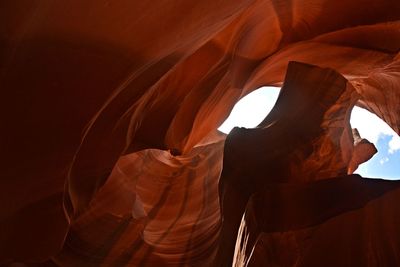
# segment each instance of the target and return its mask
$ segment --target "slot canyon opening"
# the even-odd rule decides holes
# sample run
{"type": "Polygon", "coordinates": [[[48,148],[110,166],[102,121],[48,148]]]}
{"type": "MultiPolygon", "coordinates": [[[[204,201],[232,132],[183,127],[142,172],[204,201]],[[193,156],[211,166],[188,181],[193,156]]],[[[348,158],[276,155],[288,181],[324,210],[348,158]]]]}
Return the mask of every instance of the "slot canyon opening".
{"type": "MultiPolygon", "coordinates": [[[[352,111],[350,123],[352,128],[357,128],[361,137],[366,139],[375,145],[378,151],[372,158],[358,167],[354,172],[364,177],[373,178],[378,178],[390,180],[400,180],[400,138],[394,130],[382,120],[374,114],[362,108],[355,106],[352,111]]],[[[237,102],[228,117],[218,129],[218,130],[227,134],[235,127],[253,128],[259,125],[272,109],[278,97],[280,91],[280,87],[272,87],[266,86],[255,90],[242,98],[237,102]]]]}
{"type": "Polygon", "coordinates": [[[352,111],[350,122],[352,128],[357,128],[360,134],[361,138],[364,138],[374,144],[378,151],[371,159],[361,165],[356,169],[355,173],[359,174],[364,177],[373,178],[380,178],[390,180],[400,180],[400,137],[387,123],[374,114],[362,108],[355,106],[352,111]]]}
{"type": "Polygon", "coordinates": [[[272,109],[275,104],[278,97],[280,91],[279,87],[264,86],[259,88],[248,94],[239,100],[235,105],[227,119],[223,123],[218,129],[220,131],[227,134],[235,127],[253,128],[259,125],[269,113],[272,109]]]}

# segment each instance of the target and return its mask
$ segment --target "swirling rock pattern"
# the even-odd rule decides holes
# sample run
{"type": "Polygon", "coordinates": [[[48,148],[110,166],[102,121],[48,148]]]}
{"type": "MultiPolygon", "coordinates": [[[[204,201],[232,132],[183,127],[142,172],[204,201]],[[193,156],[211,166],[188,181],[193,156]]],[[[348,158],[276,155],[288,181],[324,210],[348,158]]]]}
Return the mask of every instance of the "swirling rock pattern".
{"type": "Polygon", "coordinates": [[[396,0],[306,1],[295,0],[131,1],[22,1],[0,2],[0,50],[1,118],[3,129],[1,134],[0,203],[0,264],[12,266],[232,266],[399,266],[400,245],[398,223],[400,219],[398,182],[367,180],[352,174],[359,164],[369,159],[377,151],[374,146],[351,131],[349,119],[352,106],[357,105],[375,113],[400,134],[400,2],[396,0]],[[242,96],[263,85],[283,86],[277,104],[261,124],[255,129],[235,129],[227,136],[216,130],[242,96]]]}

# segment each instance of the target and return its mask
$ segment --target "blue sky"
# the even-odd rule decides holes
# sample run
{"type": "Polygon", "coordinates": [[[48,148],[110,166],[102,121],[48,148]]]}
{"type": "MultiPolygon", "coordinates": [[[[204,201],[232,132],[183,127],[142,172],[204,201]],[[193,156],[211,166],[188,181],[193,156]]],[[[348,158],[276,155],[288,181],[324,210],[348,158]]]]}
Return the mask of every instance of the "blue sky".
{"type": "MultiPolygon", "coordinates": [[[[378,150],[374,157],[367,162],[361,165],[355,172],[365,177],[391,179],[400,179],[400,138],[388,125],[375,115],[361,108],[355,107],[352,112],[351,121],[352,128],[357,128],[362,138],[365,138],[374,143],[378,150]]],[[[244,97],[236,104],[228,118],[218,129],[225,133],[229,133],[234,126],[250,128],[256,127],[265,117],[270,111],[275,103],[279,93],[279,88],[273,87],[263,87],[256,90],[244,97]]]]}
{"type": "Polygon", "coordinates": [[[355,172],[365,177],[372,178],[382,178],[394,180],[400,180],[400,150],[397,150],[391,153],[390,152],[389,142],[391,141],[392,137],[389,135],[385,135],[378,139],[375,145],[378,149],[378,153],[374,155],[372,159],[365,163],[360,166],[355,172]]]}
{"type": "Polygon", "coordinates": [[[387,124],[374,114],[364,109],[354,107],[352,113],[351,120],[350,120],[352,127],[358,129],[362,138],[365,138],[371,142],[374,143],[378,151],[378,153],[374,155],[372,159],[362,165],[354,172],[366,177],[374,178],[396,179],[400,179],[400,138],[387,124]]]}

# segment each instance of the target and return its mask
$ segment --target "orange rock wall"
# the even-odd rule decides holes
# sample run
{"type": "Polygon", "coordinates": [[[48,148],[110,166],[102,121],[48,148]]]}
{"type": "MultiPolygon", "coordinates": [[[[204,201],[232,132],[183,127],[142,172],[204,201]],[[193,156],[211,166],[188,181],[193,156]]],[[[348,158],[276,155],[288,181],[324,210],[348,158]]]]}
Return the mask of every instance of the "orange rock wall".
{"type": "Polygon", "coordinates": [[[368,185],[359,177],[350,174],[376,151],[366,142],[354,142],[349,123],[350,109],[356,104],[375,113],[400,134],[400,2],[396,0],[306,1],[255,0],[171,1],[21,1],[0,2],[0,62],[1,108],[0,223],[0,264],[8,265],[20,262],[35,266],[199,266],[296,266],[398,266],[400,246],[396,225],[400,215],[395,203],[400,197],[396,182],[368,181],[368,185]],[[254,130],[235,129],[228,137],[216,130],[240,98],[262,85],[283,86],[279,101],[268,117],[254,130]],[[264,204],[274,207],[263,210],[264,204]]]}

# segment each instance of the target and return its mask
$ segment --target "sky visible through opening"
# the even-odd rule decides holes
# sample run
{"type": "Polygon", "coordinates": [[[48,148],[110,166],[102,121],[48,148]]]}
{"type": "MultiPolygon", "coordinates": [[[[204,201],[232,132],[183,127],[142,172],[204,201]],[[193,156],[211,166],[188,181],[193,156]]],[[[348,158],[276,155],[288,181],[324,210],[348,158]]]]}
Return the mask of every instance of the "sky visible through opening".
{"type": "MultiPolygon", "coordinates": [[[[365,138],[374,143],[378,151],[370,160],[360,166],[355,172],[365,177],[374,178],[380,178],[396,180],[400,180],[400,137],[382,120],[374,114],[364,109],[358,107],[354,107],[351,116],[350,122],[353,128],[357,128],[362,138],[365,138]]],[[[261,87],[241,99],[234,107],[231,113],[225,122],[217,129],[225,133],[229,133],[235,127],[255,128],[265,118],[275,104],[280,89],[277,87],[261,87]]]]}

